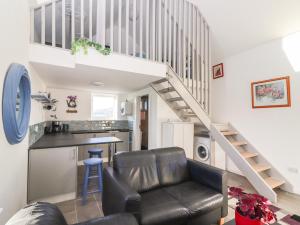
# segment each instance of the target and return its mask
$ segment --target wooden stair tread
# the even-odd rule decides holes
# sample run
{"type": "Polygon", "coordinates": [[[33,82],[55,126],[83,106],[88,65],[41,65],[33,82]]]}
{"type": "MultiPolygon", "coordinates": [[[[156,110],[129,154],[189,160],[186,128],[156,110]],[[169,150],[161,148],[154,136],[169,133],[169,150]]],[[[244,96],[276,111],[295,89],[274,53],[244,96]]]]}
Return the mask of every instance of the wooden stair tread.
{"type": "Polygon", "coordinates": [[[225,136],[231,136],[236,135],[239,133],[235,131],[225,130],[227,131],[221,131],[221,133],[225,136]]]}
{"type": "Polygon", "coordinates": [[[173,108],[177,109],[176,110],[189,109],[191,108],[188,106],[178,106],[173,108]]]}
{"type": "Polygon", "coordinates": [[[258,164],[253,164],[251,165],[256,172],[261,172],[267,170],[272,168],[268,165],[258,164]]]}
{"type": "Polygon", "coordinates": [[[151,83],[153,84],[158,84],[169,81],[165,78],[164,78],[153,82],[151,83]]]}
{"type": "Polygon", "coordinates": [[[243,157],[247,159],[248,158],[250,158],[258,156],[258,154],[256,153],[245,151],[244,152],[240,152],[240,153],[243,157]]]}
{"type": "Polygon", "coordinates": [[[173,97],[175,98],[171,98],[167,99],[167,101],[172,102],[178,101],[182,101],[184,100],[180,97],[173,97]]]}
{"type": "Polygon", "coordinates": [[[231,142],[232,145],[236,146],[240,146],[247,145],[247,142],[243,141],[238,141],[234,142],[231,142]]]}
{"type": "Polygon", "coordinates": [[[175,88],[171,87],[167,88],[165,88],[158,91],[159,93],[163,94],[176,91],[175,88]]]}
{"type": "Polygon", "coordinates": [[[182,116],[186,117],[196,117],[197,115],[193,113],[187,113],[182,116]]]}
{"type": "Polygon", "coordinates": [[[276,179],[272,177],[269,177],[265,179],[266,183],[271,187],[273,188],[273,189],[282,185],[285,183],[284,181],[276,179]]]}

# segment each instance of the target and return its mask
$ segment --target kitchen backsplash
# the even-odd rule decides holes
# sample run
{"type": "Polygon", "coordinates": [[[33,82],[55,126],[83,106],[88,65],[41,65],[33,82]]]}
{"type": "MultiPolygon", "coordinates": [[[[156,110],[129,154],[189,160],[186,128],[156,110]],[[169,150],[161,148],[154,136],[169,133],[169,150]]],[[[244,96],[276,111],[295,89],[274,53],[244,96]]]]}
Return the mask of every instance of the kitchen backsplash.
{"type": "Polygon", "coordinates": [[[42,123],[38,123],[30,126],[29,129],[29,146],[30,146],[38,140],[44,135],[44,129],[47,123],[48,122],[40,122],[42,123]]]}
{"type": "MultiPolygon", "coordinates": [[[[69,131],[91,130],[96,130],[115,129],[128,129],[132,130],[133,128],[133,121],[121,120],[105,120],[89,121],[83,120],[85,121],[60,121],[65,124],[69,124],[69,131]]],[[[47,121],[40,123],[36,124],[29,127],[29,145],[31,145],[41,138],[43,136],[44,132],[44,127],[48,125],[49,126],[51,125],[52,121],[47,121]]]]}
{"type": "Polygon", "coordinates": [[[129,126],[129,122],[126,120],[98,120],[96,121],[60,121],[64,124],[69,124],[69,130],[71,131],[90,130],[96,130],[115,129],[130,129],[129,126]]]}

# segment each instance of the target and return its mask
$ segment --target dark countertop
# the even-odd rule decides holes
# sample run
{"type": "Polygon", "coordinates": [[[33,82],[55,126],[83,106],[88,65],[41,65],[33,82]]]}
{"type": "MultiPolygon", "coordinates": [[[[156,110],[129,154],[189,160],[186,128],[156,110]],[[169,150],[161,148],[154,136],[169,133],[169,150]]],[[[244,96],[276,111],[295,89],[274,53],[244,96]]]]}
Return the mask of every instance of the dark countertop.
{"type": "Polygon", "coordinates": [[[54,148],[65,147],[76,146],[89,145],[102,144],[117,143],[124,142],[118,138],[114,137],[105,137],[85,138],[79,138],[74,135],[70,133],[60,133],[58,134],[48,134],[43,136],[35,143],[29,147],[29,150],[34,149],[39,149],[54,148]]]}
{"type": "Polygon", "coordinates": [[[70,133],[75,134],[93,133],[106,133],[115,131],[116,132],[130,132],[133,130],[127,129],[103,129],[99,130],[84,130],[70,131],[70,133]]]}

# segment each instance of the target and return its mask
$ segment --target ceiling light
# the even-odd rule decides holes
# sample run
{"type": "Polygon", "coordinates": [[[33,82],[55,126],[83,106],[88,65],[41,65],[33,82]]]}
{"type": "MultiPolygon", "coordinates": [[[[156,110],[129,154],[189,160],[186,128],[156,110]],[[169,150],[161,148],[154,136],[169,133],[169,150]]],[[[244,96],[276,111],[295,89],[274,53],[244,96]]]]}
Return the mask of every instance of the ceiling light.
{"type": "Polygon", "coordinates": [[[97,86],[104,86],[104,83],[99,81],[95,81],[90,83],[92,84],[90,85],[97,86]]]}
{"type": "Polygon", "coordinates": [[[282,43],[282,47],[287,57],[295,72],[299,72],[300,70],[300,32],[298,32],[283,38],[282,43]]]}

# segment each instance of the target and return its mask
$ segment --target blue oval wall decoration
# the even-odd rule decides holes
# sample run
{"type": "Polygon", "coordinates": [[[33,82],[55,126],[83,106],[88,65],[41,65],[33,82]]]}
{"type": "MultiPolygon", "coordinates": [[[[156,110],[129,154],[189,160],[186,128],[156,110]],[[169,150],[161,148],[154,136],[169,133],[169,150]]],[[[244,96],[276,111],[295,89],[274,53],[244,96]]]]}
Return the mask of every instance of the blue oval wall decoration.
{"type": "Polygon", "coordinates": [[[6,74],[3,86],[2,105],[2,115],[3,125],[5,133],[7,139],[10,144],[15,144],[19,143],[23,140],[26,135],[28,129],[30,117],[31,103],[31,89],[30,80],[27,69],[23,65],[12,63],[8,69],[6,74]]]}

